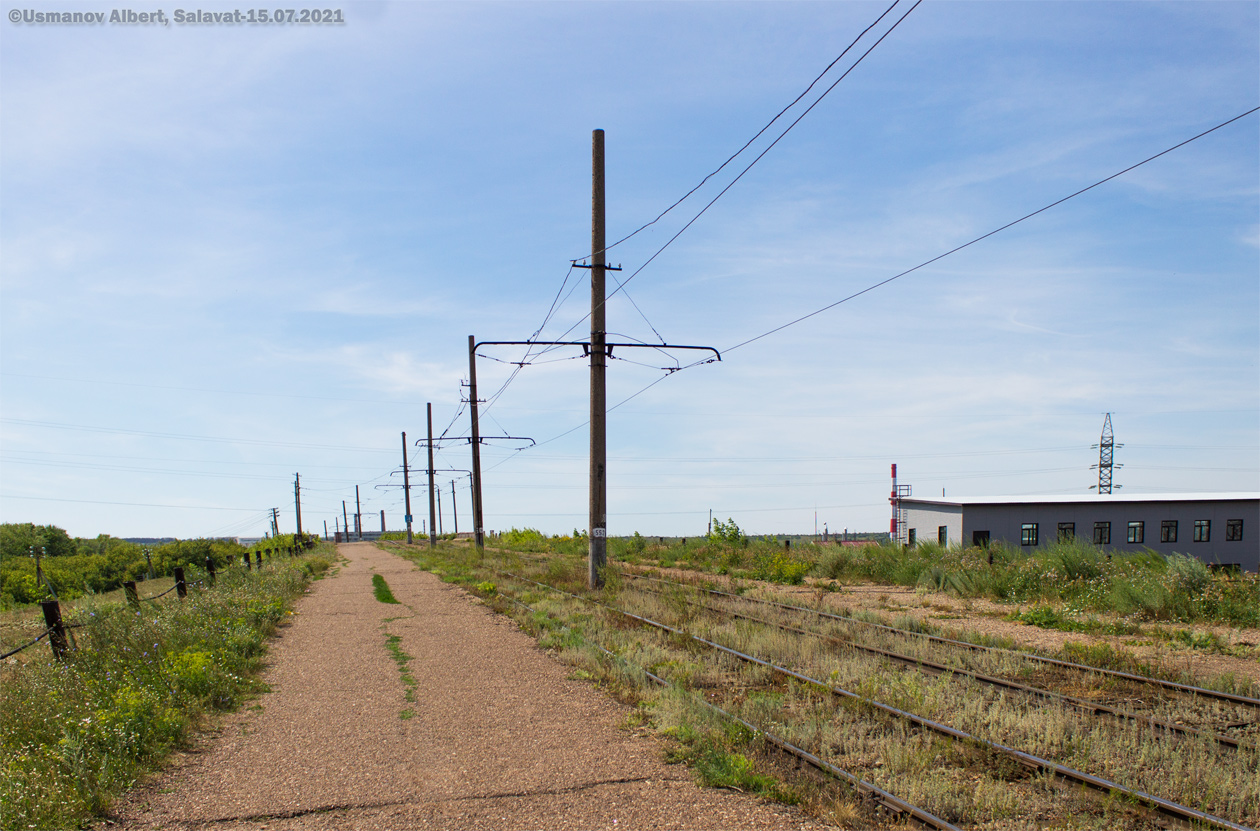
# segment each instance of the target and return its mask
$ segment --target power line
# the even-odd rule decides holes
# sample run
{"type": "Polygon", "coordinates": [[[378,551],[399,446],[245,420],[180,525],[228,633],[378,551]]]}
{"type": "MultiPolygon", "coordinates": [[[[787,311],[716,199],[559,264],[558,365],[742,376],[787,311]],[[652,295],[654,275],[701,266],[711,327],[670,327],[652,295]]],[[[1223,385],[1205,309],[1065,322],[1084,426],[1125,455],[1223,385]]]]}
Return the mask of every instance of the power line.
{"type": "Polygon", "coordinates": [[[232,444],[310,449],[340,450],[362,452],[393,453],[394,451],[375,448],[270,441],[156,432],[42,421],[8,418],[0,418],[1,423],[123,435],[134,435],[158,438],[232,444]]]}
{"type": "Polygon", "coordinates": [[[795,325],[934,263],[1068,201],[1169,153],[1193,142],[1258,111],[1260,107],[1255,107],[1105,178],[991,231],[893,276],[869,286],[842,299],[753,337],[727,348],[727,353],[795,325]]]}
{"type": "MultiPolygon", "coordinates": [[[[916,0],[913,6],[894,23],[824,91],[728,184],[677,232],[658,249],[624,281],[619,281],[619,287],[608,294],[605,303],[619,292],[623,291],[625,286],[635,278],[738,182],[841,82],[890,34],[921,4],[922,0],[916,0]]],[[[557,339],[561,339],[589,317],[587,314],[557,339]]],[[[872,27],[868,27],[854,42],[855,44],[872,27]]],[[[887,10],[880,18],[887,14],[887,10]]]]}
{"type": "Polygon", "coordinates": [[[191,505],[181,505],[125,502],[44,497],[10,494],[0,494],[0,499],[10,499],[88,504],[114,505],[121,506],[148,507],[200,510],[241,511],[257,512],[258,508],[237,508],[217,506],[191,505]]]}
{"type": "MultiPolygon", "coordinates": [[[[645,262],[623,282],[613,275],[618,287],[601,302],[606,302],[618,293],[623,293],[660,341],[666,341],[626,291],[626,285],[685,231],[737,182],[858,65],[889,34],[923,1],[917,0],[913,6],[807,108],[716,196],[645,262]]],[[[687,193],[655,218],[604,250],[618,245],[658,221],[684,201],[729,164],[760,137],[789,110],[803,99],[826,74],[896,7],[900,0],[896,0],[869,25],[811,82],[807,88],[777,114],[738,151],[687,193]]],[[[532,346],[527,348],[524,357],[500,388],[488,398],[482,412],[487,412],[508,388],[519,374],[521,368],[532,354],[532,346]]],[[[528,340],[534,340],[539,336],[558,308],[557,301],[563,292],[576,265],[574,260],[549,308],[542,324],[528,340]]],[[[590,317],[588,312],[556,339],[561,340],[590,317]]],[[[546,347],[539,354],[545,354],[556,347],[546,347]]]]}
{"type": "MultiPolygon", "coordinates": [[[[855,38],[795,99],[782,109],[763,127],[739,149],[689,191],[651,220],[620,239],[604,248],[606,252],[637,235],[663,218],[701,188],[711,179],[719,173],[746,150],[785,114],[789,110],[803,99],[826,74],[873,28],[901,1],[895,0],[893,4],[855,38]]],[[[576,259],[588,259],[597,252],[576,259]]]]}

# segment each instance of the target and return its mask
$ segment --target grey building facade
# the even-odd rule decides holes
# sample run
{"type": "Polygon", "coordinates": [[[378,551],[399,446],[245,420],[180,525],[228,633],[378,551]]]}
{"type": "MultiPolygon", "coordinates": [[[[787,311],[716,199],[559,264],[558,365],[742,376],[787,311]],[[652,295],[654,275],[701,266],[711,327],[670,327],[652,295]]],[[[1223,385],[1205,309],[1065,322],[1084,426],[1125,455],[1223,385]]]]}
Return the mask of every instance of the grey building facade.
{"type": "Polygon", "coordinates": [[[1175,552],[1192,555],[1205,563],[1236,566],[1251,573],[1260,570],[1260,493],[1223,493],[1219,494],[1193,494],[1062,496],[927,498],[904,497],[899,502],[904,513],[908,542],[935,541],[947,544],[980,545],[1000,541],[1013,547],[1034,548],[1065,538],[1079,538],[1117,552],[1151,549],[1165,555],[1175,552]]]}

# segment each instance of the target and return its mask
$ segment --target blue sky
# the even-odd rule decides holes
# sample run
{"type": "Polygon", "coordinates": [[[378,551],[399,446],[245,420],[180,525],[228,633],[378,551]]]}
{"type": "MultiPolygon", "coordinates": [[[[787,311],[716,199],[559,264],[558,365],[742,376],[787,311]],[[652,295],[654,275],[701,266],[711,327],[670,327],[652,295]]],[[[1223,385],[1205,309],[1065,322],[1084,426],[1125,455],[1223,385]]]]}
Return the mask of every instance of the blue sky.
{"type": "MultiPolygon", "coordinates": [[[[262,534],[270,507],[293,530],[293,473],[302,473],[304,527],[322,531],[360,485],[366,528],[401,526],[400,457],[400,431],[418,440],[431,401],[436,432],[466,436],[467,340],[525,340],[538,329],[573,260],[589,252],[590,130],[606,129],[608,239],[618,239],[660,213],[753,136],[888,6],[862,3],[350,3],[342,26],[65,26],[10,23],[11,2],[0,25],[0,521],[56,524],[79,536],[262,534]]],[[[1255,114],[981,243],[800,324],[731,351],[730,347],[936,256],[1260,104],[1260,10],[1258,3],[924,2],[701,218],[628,284],[609,304],[608,327],[620,339],[714,345],[725,360],[670,375],[609,415],[609,533],[702,534],[710,509],[755,533],[887,528],[888,464],[920,495],[1088,493],[1104,411],[1113,413],[1123,492],[1260,490],[1260,117],[1255,114]]],[[[585,528],[587,372],[579,359],[527,366],[486,410],[482,433],[533,437],[535,449],[501,441],[484,448],[486,527],[585,528]]],[[[628,277],[745,166],[740,159],[679,208],[609,254],[628,277]]],[[[644,349],[609,367],[609,403],[620,402],[661,378],[659,354],[644,349]]],[[[578,337],[590,295],[579,270],[542,338],[578,337]]],[[[451,530],[450,480],[457,480],[460,530],[470,528],[467,479],[444,473],[444,530],[451,530]]],[[[497,394],[512,367],[485,357],[477,365],[482,398],[497,394]]],[[[436,466],[468,469],[467,443],[446,444],[436,466]]],[[[852,61],[844,60],[787,118],[793,118],[852,61]]],[[[522,354],[506,348],[482,353],[509,362],[522,354]]],[[[910,8],[903,1],[875,34],[910,8]]]]}

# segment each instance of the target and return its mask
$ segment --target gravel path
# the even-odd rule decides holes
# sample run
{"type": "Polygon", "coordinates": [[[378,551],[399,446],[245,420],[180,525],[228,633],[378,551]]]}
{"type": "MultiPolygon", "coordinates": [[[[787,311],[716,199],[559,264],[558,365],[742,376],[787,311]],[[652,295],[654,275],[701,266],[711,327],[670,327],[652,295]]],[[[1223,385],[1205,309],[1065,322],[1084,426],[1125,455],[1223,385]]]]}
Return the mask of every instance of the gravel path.
{"type": "Polygon", "coordinates": [[[203,747],[182,756],[170,770],[128,795],[116,808],[111,826],[138,829],[594,829],[819,828],[799,811],[734,792],[696,788],[686,768],[663,764],[659,741],[621,728],[628,709],[569,677],[570,670],[539,651],[531,638],[460,590],[365,542],[338,547],[349,562],[336,575],[317,582],[275,644],[265,679],[273,689],[253,706],[229,717],[203,747]],[[396,635],[416,680],[414,704],[405,700],[406,689],[385,641],[396,635]],[[372,595],[371,574],[384,575],[400,605],[381,604],[372,595]]]}

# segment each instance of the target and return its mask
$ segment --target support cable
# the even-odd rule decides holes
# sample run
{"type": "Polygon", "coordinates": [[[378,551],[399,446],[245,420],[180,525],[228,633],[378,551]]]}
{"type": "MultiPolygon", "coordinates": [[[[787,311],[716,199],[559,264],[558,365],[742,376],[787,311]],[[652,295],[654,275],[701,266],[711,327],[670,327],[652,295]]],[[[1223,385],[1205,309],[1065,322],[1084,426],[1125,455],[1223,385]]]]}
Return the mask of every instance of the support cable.
{"type": "MultiPolygon", "coordinates": [[[[893,4],[855,38],[795,99],[782,109],[746,143],[713,171],[707,175],[695,186],[654,218],[620,239],[608,245],[603,249],[604,253],[625,242],[659,221],[701,188],[744,152],[789,110],[803,99],[826,74],[873,28],[901,1],[895,0],[893,4]]],[[[588,259],[601,252],[594,252],[578,259],[588,259]]]]}
{"type": "MultiPolygon", "coordinates": [[[[634,279],[723,196],[771,150],[878,46],[890,34],[919,6],[922,0],[916,0],[913,6],[887,30],[835,81],[799,116],[790,124],[724,188],[711,200],[677,232],[657,250],[624,281],[619,281],[619,287],[605,298],[605,303],[619,292],[623,291],[625,286],[634,279]]],[[[559,337],[562,338],[590,317],[589,313],[559,337]]]]}
{"type": "Polygon", "coordinates": [[[932,264],[1055,207],[1193,142],[1258,111],[1260,107],[1255,107],[1213,127],[1075,192],[954,248],[884,280],[873,284],[842,299],[727,348],[727,352],[737,349],[802,322],[932,264]]]}

